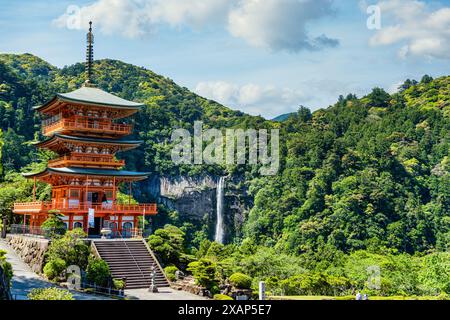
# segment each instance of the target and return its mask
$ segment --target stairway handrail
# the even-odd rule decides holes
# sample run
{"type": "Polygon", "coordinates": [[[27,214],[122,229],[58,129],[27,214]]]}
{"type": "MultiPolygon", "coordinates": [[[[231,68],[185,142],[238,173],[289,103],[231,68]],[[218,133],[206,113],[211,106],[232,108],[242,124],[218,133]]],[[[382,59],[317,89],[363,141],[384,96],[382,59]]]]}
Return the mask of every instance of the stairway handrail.
{"type": "Polygon", "coordinates": [[[101,259],[101,256],[99,252],[98,251],[97,247],[94,240],[93,242],[92,240],[91,245],[91,249],[95,250],[94,251],[94,254],[96,257],[101,259]]]}
{"type": "Polygon", "coordinates": [[[170,282],[166,275],[164,270],[158,260],[156,256],[151,249],[145,240],[144,238],[143,240],[142,240],[147,250],[151,256],[153,258],[154,262],[160,270],[169,285],[170,285],[170,282]]]}
{"type": "Polygon", "coordinates": [[[140,273],[141,273],[141,277],[145,279],[145,276],[142,270],[136,260],[131,252],[131,251],[121,233],[118,229],[116,232],[117,232],[120,237],[120,238],[125,245],[125,246],[127,249],[134,262],[138,268],[140,273]]]}

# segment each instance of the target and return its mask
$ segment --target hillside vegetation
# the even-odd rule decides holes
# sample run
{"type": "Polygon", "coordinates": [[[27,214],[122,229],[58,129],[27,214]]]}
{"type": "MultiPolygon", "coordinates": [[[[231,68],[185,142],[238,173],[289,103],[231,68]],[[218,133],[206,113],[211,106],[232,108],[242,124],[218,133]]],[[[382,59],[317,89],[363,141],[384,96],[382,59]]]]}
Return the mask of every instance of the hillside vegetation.
{"type": "MultiPolygon", "coordinates": [[[[298,112],[275,122],[247,115],[198,96],[168,79],[143,68],[112,60],[102,60],[95,63],[96,81],[99,87],[127,99],[144,102],[146,106],[135,118],[135,137],[145,141],[143,146],[124,155],[129,169],[149,170],[161,174],[194,175],[202,173],[239,175],[245,178],[242,187],[249,190],[253,205],[242,224],[242,233],[226,246],[210,243],[206,238],[209,232],[200,224],[195,225],[161,207],[159,220],[172,224],[163,234],[167,242],[178,239],[164,264],[183,266],[192,259],[208,259],[213,261],[223,277],[236,272],[248,273],[255,281],[263,279],[269,281],[274,289],[293,294],[345,294],[355,288],[367,286],[365,268],[372,265],[381,265],[383,294],[429,294],[450,293],[450,264],[449,260],[450,228],[450,77],[434,79],[425,75],[421,81],[407,80],[396,94],[391,95],[376,87],[369,95],[359,98],[352,94],[340,97],[335,105],[311,113],[308,108],[300,107],[298,112]],[[280,128],[282,154],[280,174],[270,177],[260,177],[254,167],[198,166],[174,166],[170,159],[170,135],[173,129],[181,127],[191,131],[195,120],[203,121],[206,127],[280,128]],[[321,289],[307,291],[305,283],[320,283],[321,289]]],[[[15,200],[30,200],[31,185],[16,173],[42,167],[51,155],[34,149],[29,142],[41,138],[39,117],[30,108],[44,102],[56,93],[77,89],[84,80],[84,65],[79,64],[59,69],[33,55],[0,55],[0,124],[2,131],[2,181],[0,189],[0,213],[10,215],[10,205],[15,200]]],[[[37,196],[44,200],[49,194],[49,186],[39,185],[37,196]]]]}

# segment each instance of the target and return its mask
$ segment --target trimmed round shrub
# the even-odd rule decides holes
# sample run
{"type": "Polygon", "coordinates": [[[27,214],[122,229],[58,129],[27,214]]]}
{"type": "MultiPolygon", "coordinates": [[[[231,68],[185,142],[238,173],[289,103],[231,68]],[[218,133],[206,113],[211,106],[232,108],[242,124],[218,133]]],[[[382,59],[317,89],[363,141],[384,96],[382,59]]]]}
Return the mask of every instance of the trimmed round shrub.
{"type": "Polygon", "coordinates": [[[216,295],[214,294],[218,294],[220,293],[220,289],[218,285],[216,284],[214,285],[210,288],[209,289],[211,293],[211,294],[216,295]]]}
{"type": "Polygon", "coordinates": [[[89,261],[86,272],[86,277],[89,282],[94,283],[99,286],[106,287],[111,277],[111,273],[108,265],[103,259],[94,258],[89,261]]]}
{"type": "Polygon", "coordinates": [[[114,289],[121,290],[125,288],[125,284],[124,280],[120,279],[113,279],[113,285],[114,289]]]}
{"type": "Polygon", "coordinates": [[[32,289],[30,293],[27,295],[30,300],[74,300],[73,296],[72,295],[68,290],[60,289],[53,287],[51,288],[38,288],[32,289]]]}
{"type": "Polygon", "coordinates": [[[164,268],[165,273],[168,279],[172,282],[176,281],[176,277],[175,274],[179,269],[175,266],[168,266],[164,268]]]}
{"type": "Polygon", "coordinates": [[[250,289],[252,282],[252,278],[249,276],[242,273],[233,273],[229,278],[229,282],[235,287],[241,289],[250,289]]]}
{"type": "Polygon", "coordinates": [[[52,280],[60,276],[66,269],[66,263],[63,259],[59,258],[56,258],[51,260],[46,263],[43,269],[43,271],[46,277],[50,280],[52,280]]]}
{"type": "Polygon", "coordinates": [[[216,286],[218,282],[216,278],[217,268],[217,264],[211,260],[204,258],[197,261],[189,263],[187,270],[191,272],[195,280],[196,284],[206,288],[206,289],[210,289],[216,286]]]}
{"type": "Polygon", "coordinates": [[[215,294],[213,297],[214,300],[233,300],[233,298],[227,295],[221,294],[215,294]]]}

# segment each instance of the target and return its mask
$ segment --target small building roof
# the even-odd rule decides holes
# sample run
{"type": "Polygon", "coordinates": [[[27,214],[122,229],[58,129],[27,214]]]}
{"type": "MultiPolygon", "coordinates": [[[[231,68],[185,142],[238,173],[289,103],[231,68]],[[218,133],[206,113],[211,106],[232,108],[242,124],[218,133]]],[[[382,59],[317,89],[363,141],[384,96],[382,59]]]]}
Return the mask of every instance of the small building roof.
{"type": "Polygon", "coordinates": [[[51,105],[55,100],[60,100],[68,102],[82,103],[99,106],[104,106],[117,108],[132,109],[138,110],[141,107],[145,105],[124,99],[102,90],[94,87],[83,86],[83,87],[68,93],[60,93],[56,94],[56,96],[46,103],[40,106],[33,107],[33,109],[40,111],[51,105]]]}
{"type": "Polygon", "coordinates": [[[23,176],[28,178],[32,177],[36,177],[45,176],[52,173],[56,174],[71,175],[94,176],[103,176],[125,178],[130,178],[134,180],[143,180],[152,173],[146,172],[136,172],[123,170],[105,169],[90,168],[78,167],[63,167],[61,168],[47,168],[41,172],[33,173],[23,173],[23,176]]]}

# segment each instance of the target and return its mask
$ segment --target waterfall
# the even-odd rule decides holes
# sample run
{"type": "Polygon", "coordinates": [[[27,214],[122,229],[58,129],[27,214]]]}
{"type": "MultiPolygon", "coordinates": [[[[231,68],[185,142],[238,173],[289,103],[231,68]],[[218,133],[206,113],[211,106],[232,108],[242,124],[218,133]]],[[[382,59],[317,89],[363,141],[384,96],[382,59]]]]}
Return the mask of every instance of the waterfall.
{"type": "Polygon", "coordinates": [[[220,177],[220,178],[217,185],[216,194],[217,204],[216,209],[217,219],[216,224],[215,241],[222,244],[224,241],[224,222],[223,215],[224,197],[224,193],[225,177],[220,177]]]}

